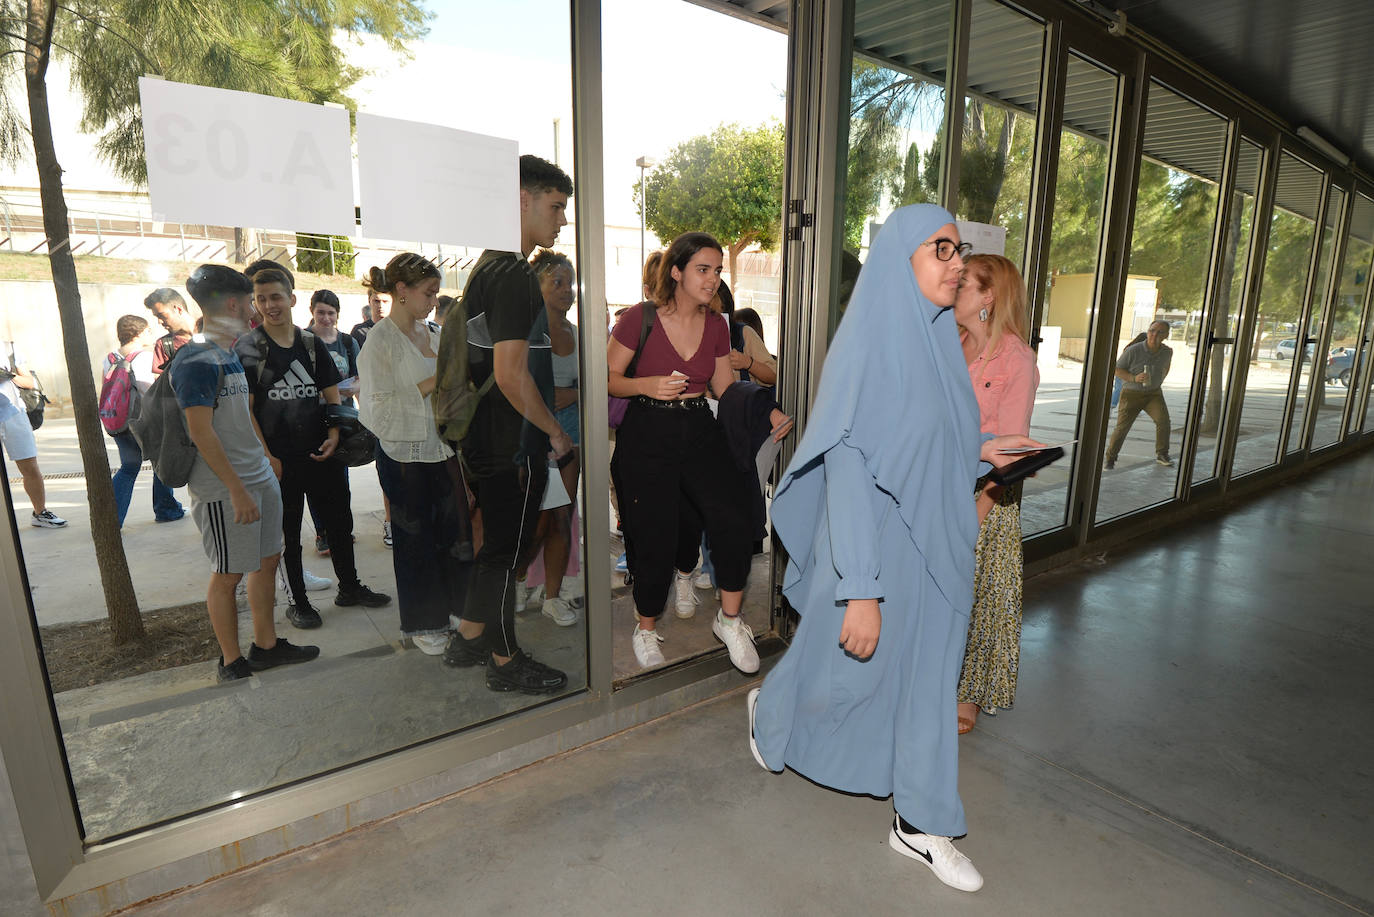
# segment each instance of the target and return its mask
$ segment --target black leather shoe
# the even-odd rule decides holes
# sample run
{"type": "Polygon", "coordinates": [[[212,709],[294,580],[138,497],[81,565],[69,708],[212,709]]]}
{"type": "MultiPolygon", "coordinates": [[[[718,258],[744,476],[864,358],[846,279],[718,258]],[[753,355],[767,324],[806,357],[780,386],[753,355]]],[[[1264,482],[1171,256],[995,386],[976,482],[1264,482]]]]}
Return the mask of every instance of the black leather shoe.
{"type": "Polygon", "coordinates": [[[360,605],[370,608],[382,607],[390,604],[391,596],[375,592],[360,583],[353,587],[339,589],[336,595],[334,605],[342,607],[360,605]]]}

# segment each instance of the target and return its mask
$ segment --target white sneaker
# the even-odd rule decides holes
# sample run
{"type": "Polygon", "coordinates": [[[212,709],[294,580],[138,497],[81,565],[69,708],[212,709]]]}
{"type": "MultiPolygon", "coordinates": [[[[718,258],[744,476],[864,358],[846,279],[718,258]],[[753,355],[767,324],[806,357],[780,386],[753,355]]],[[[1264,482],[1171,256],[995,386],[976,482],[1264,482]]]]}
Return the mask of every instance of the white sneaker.
{"type": "Polygon", "coordinates": [[[552,620],[556,624],[563,627],[571,626],[577,623],[578,616],[575,610],[561,597],[555,597],[550,599],[545,599],[542,604],[541,613],[552,620]]]}
{"type": "Polygon", "coordinates": [[[544,598],[544,589],[543,585],[527,587],[523,580],[515,580],[515,596],[514,609],[517,613],[527,611],[540,609],[544,598]]]}
{"type": "Polygon", "coordinates": [[[656,630],[644,630],[637,624],[632,637],[632,644],[636,659],[642,669],[664,664],[665,660],[659,646],[663,641],[663,637],[658,634],[656,630]]]}
{"type": "MultiPolygon", "coordinates": [[[[302,572],[304,584],[306,591],[320,591],[329,589],[333,584],[333,580],[329,578],[316,576],[307,569],[303,568],[302,572]]],[[[288,595],[290,591],[284,566],[279,564],[277,581],[280,589],[288,595]]]]}
{"type": "Polygon", "coordinates": [[[585,604],[585,600],[580,582],[565,577],[559,591],[558,597],[564,601],[572,608],[576,610],[582,609],[585,604]]]}
{"type": "Polygon", "coordinates": [[[390,522],[384,521],[382,539],[384,547],[389,548],[393,548],[393,537],[390,522]]]}
{"type": "Polygon", "coordinates": [[[958,851],[949,837],[901,831],[899,820],[894,819],[889,836],[889,846],[898,853],[928,865],[940,881],[954,889],[971,892],[976,891],[983,886],[983,878],[969,858],[958,851]]]}
{"type": "Polygon", "coordinates": [[[31,525],[35,527],[58,528],[65,527],[68,521],[58,516],[48,509],[41,512],[31,512],[31,525]]]}
{"type": "Polygon", "coordinates": [[[693,583],[693,577],[691,573],[684,574],[676,571],[675,575],[676,593],[676,615],[680,618],[685,619],[692,618],[696,612],[696,607],[700,601],[693,583]]]}
{"type": "Polygon", "coordinates": [[[447,634],[428,634],[426,635],[414,635],[411,639],[415,646],[424,654],[433,656],[444,655],[449,639],[447,634]]]}
{"type": "Polygon", "coordinates": [[[694,577],[694,586],[699,589],[714,589],[715,587],[711,580],[709,572],[702,570],[694,577]]]}
{"type": "Polygon", "coordinates": [[[757,702],[761,691],[761,687],[754,687],[747,694],[747,707],[749,727],[749,747],[754,759],[761,768],[772,773],[781,773],[770,768],[763,759],[757,746],[754,732],[757,702]]]}
{"type": "Polygon", "coordinates": [[[724,643],[728,651],[732,664],[744,674],[753,674],[759,670],[760,662],[754,645],[752,629],[739,617],[727,618],[722,611],[718,612],[713,622],[712,629],[713,634],[724,643]]]}

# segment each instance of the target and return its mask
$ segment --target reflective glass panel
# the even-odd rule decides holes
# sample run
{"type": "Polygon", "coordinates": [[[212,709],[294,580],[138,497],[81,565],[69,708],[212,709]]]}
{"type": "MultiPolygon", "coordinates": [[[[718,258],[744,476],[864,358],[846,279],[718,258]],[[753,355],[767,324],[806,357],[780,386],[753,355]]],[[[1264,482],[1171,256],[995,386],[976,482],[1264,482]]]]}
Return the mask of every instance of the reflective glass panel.
{"type": "Polygon", "coordinates": [[[1100,521],[1170,499],[1174,495],[1182,430],[1188,414],[1199,336],[1199,324],[1211,253],[1226,129],[1225,120],[1157,83],[1150,86],[1144,129],[1143,157],[1139,168],[1128,277],[1118,329],[1114,380],[1123,383],[1109,419],[1096,518],[1100,521]]]}
{"type": "MultiPolygon", "coordinates": [[[[239,63],[243,44],[217,45],[220,27],[200,36],[206,55],[187,55],[174,4],[131,4],[141,20],[125,24],[148,56],[136,58],[93,21],[59,18],[60,45],[77,49],[48,78],[90,364],[64,363],[54,287],[32,159],[4,172],[9,251],[0,256],[0,289],[24,308],[5,310],[5,340],[53,398],[34,459],[45,486],[13,487],[37,626],[86,840],[108,839],[400,749],[585,688],[586,610],[548,612],[544,590],[583,607],[575,504],[548,456],[564,442],[551,428],[556,357],[561,398],[578,403],[576,340],[567,335],[580,304],[536,290],[525,258],[547,246],[567,277],[576,272],[575,207],[559,189],[573,171],[569,4],[377,3],[377,19],[337,21],[288,14],[289,4],[260,4],[248,41],[272,66],[239,63]],[[201,447],[187,487],[167,488],[149,469],[136,439],[96,422],[78,430],[71,402],[123,375],[126,362],[137,388],[168,378],[201,447]],[[469,475],[435,433],[431,389],[466,343],[445,349],[435,339],[451,296],[485,317],[486,337],[468,328],[475,382],[491,374],[495,353],[512,353],[511,372],[539,392],[518,412],[499,387],[487,393],[463,441],[469,475]],[[147,161],[135,79],[150,58],[163,61],[164,84],[240,91],[245,115],[206,101],[150,123],[147,161]],[[502,140],[489,164],[504,190],[477,204],[468,171],[438,153],[463,145],[458,132],[502,140]],[[324,408],[336,392],[362,409],[381,450],[343,417],[352,466],[341,462],[324,408]],[[195,196],[149,199],[144,167],[204,174],[195,196]],[[537,224],[519,216],[518,154],[542,157],[542,181],[529,196],[537,224]],[[281,104],[282,95],[341,128],[333,137],[273,114],[281,104]],[[476,639],[462,668],[444,664],[449,630],[460,615],[476,639]],[[484,248],[520,281],[513,288],[480,281],[484,248]],[[86,57],[128,72],[112,86],[82,82],[86,57]],[[342,211],[342,227],[296,202],[324,192],[342,211]],[[519,649],[550,669],[516,665],[489,679],[487,661],[514,658],[519,649]],[[468,587],[485,573],[502,587],[496,603],[473,599],[468,587]],[[253,285],[240,272],[263,258],[272,262],[253,285]],[[228,457],[217,471],[204,457],[214,441],[228,457]],[[335,102],[359,113],[354,134],[346,111],[302,102],[335,102]],[[296,656],[282,640],[319,651],[296,656]]],[[[105,418],[118,426],[119,398],[105,418]]]]}
{"type": "MultiPolygon", "coordinates": [[[[1253,143],[1243,140],[1238,155],[1232,205],[1232,217],[1223,243],[1216,301],[1218,305],[1205,321],[1210,323],[1213,339],[1233,338],[1237,331],[1248,268],[1257,186],[1263,159],[1262,150],[1253,143]]],[[[1207,362],[1202,381],[1202,411],[1198,427],[1198,443],[1192,467],[1192,482],[1197,483],[1212,478],[1217,472],[1218,438],[1222,424],[1234,344],[1215,341],[1203,357],[1207,362]]]]}
{"type": "Polygon", "coordinates": [[[1322,400],[1316,419],[1312,444],[1314,449],[1335,443],[1340,437],[1348,399],[1356,372],[1360,330],[1372,261],[1374,261],[1374,245],[1368,237],[1360,238],[1359,229],[1374,223],[1374,202],[1361,195],[1356,195],[1350,230],[1346,238],[1344,258],[1330,318],[1331,326],[1330,340],[1323,373],[1322,400]]]}
{"type": "MultiPolygon", "coordinates": [[[[1096,284],[1101,247],[1112,134],[1119,80],[1117,73],[1070,54],[1065,85],[1064,119],[1061,126],[1056,188],[1047,274],[1038,281],[1045,286],[1047,306],[1038,331],[1041,338],[1037,353],[1040,382],[1032,415],[1031,435],[1043,442],[1056,443],[1078,439],[1081,426],[1080,408],[1088,346],[1098,310],[1096,284]]],[[[1026,536],[1065,525],[1072,471],[1081,454],[1076,445],[1068,448],[1066,458],[1024,481],[1021,525],[1026,536]]]]}
{"type": "Polygon", "coordinates": [[[1286,152],[1281,158],[1277,178],[1254,339],[1232,469],[1233,477],[1264,468],[1276,463],[1286,399],[1300,336],[1298,331],[1310,257],[1315,240],[1316,215],[1320,198],[1322,173],[1286,152]]]}
{"type": "Polygon", "coordinates": [[[956,218],[1001,227],[1007,231],[1003,253],[1019,267],[1023,267],[1027,212],[1034,159],[1034,144],[1044,38],[1044,26],[992,0],[976,0],[972,5],[968,57],[968,94],[965,98],[964,126],[960,147],[959,197],[956,218]]]}
{"type": "MultiPolygon", "coordinates": [[[[705,231],[723,246],[721,281],[712,309],[731,313],[731,365],[747,380],[769,387],[778,380],[785,100],[788,38],[781,25],[773,29],[681,0],[609,0],[601,5],[606,52],[603,79],[608,321],[614,327],[631,307],[652,299],[666,316],[677,310],[643,265],[685,232],[705,231]],[[706,51],[733,85],[727,94],[702,90],[696,104],[664,90],[663,73],[665,37],[706,51]]],[[[662,427],[647,435],[635,412],[658,409],[631,403],[625,424],[612,433],[611,552],[595,561],[612,567],[613,673],[618,683],[659,665],[644,665],[634,643],[636,626],[652,627],[661,640],[655,645],[668,665],[722,650],[711,629],[717,610],[735,598],[717,592],[710,539],[703,533],[718,524],[722,507],[695,503],[685,482],[706,472],[693,466],[664,467],[662,427]]],[[[744,620],[761,639],[771,628],[770,542],[765,538],[753,545],[747,583],[740,600],[744,620]]],[[[630,322],[610,347],[636,350],[643,325],[630,322]]],[[[764,529],[749,502],[737,520],[757,533],[764,529]]],[[[605,373],[608,356],[604,351],[588,363],[605,373]]],[[[711,459],[723,467],[733,463],[728,453],[711,459]]]]}
{"type": "Polygon", "coordinates": [[[1345,199],[1345,191],[1332,185],[1328,190],[1327,205],[1317,272],[1312,288],[1309,292],[1311,307],[1307,323],[1306,338],[1299,359],[1299,380],[1292,423],[1288,432],[1286,454],[1296,453],[1303,448],[1304,435],[1310,412],[1325,410],[1325,383],[1318,382],[1315,391],[1311,387],[1318,376],[1316,367],[1321,366],[1321,377],[1326,374],[1326,356],[1319,357],[1314,353],[1322,332],[1322,323],[1329,314],[1328,288],[1337,249],[1337,232],[1345,199]]]}

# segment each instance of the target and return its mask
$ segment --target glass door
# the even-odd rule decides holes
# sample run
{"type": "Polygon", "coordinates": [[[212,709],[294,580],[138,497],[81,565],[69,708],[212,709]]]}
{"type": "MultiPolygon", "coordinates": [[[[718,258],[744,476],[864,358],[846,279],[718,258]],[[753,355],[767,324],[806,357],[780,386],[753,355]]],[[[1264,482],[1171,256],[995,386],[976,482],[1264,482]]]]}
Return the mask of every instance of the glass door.
{"type": "Polygon", "coordinates": [[[1317,386],[1323,397],[1316,419],[1312,442],[1313,450],[1331,445],[1340,439],[1351,393],[1359,388],[1352,388],[1361,349],[1361,320],[1364,315],[1371,267],[1374,263],[1374,242],[1369,237],[1367,227],[1374,222],[1374,201],[1357,194],[1345,242],[1344,255],[1331,309],[1330,332],[1323,369],[1319,373],[1323,381],[1317,386]]]}
{"type": "MultiPolygon", "coordinates": [[[[1076,52],[1069,52],[1065,69],[1062,114],[1058,129],[1058,160],[1050,166],[1055,172],[1053,210],[1049,224],[1048,256],[1043,274],[1036,278],[1038,306],[1033,321],[1041,377],[1029,434],[1044,442],[1057,443],[1078,439],[1083,421],[1081,409],[1087,387],[1088,348],[1097,319],[1108,191],[1122,78],[1118,70],[1076,52]]],[[[1081,454],[1076,445],[1067,448],[1067,458],[1024,482],[1021,525],[1027,537],[1067,526],[1072,484],[1081,454]]]]}
{"type": "Polygon", "coordinates": [[[1265,152],[1257,143],[1242,137],[1236,163],[1230,215],[1223,239],[1215,304],[1199,342],[1199,359],[1202,364],[1198,396],[1201,403],[1190,481],[1194,485],[1214,478],[1218,474],[1221,451],[1218,447],[1232,366],[1250,262],[1257,195],[1265,152]]]}
{"type": "Polygon", "coordinates": [[[1322,224],[1320,251],[1317,270],[1307,298],[1310,304],[1303,327],[1305,332],[1295,344],[1294,362],[1297,367],[1298,380],[1292,423],[1289,427],[1284,455],[1292,455],[1303,450],[1309,425],[1314,422],[1313,414],[1324,411],[1326,355],[1321,348],[1325,323],[1329,321],[1332,304],[1328,289],[1338,249],[1338,240],[1347,192],[1332,184],[1328,189],[1322,224]]]}
{"type": "Polygon", "coordinates": [[[1268,468],[1276,463],[1281,439],[1294,360],[1312,252],[1316,237],[1316,221],[1321,198],[1323,174],[1292,154],[1283,153],[1279,161],[1254,336],[1232,466],[1233,477],[1268,468]]]}

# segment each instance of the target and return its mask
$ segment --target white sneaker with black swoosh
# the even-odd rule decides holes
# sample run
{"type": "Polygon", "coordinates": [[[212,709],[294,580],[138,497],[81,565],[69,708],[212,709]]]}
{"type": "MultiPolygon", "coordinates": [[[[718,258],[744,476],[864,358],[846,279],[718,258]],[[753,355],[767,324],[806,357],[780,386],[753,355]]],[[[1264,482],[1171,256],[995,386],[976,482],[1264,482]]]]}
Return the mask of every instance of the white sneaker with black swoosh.
{"type": "Polygon", "coordinates": [[[902,831],[895,816],[889,835],[889,846],[897,852],[927,865],[944,884],[959,890],[972,892],[982,888],[983,878],[969,858],[958,851],[949,837],[902,831]]]}

